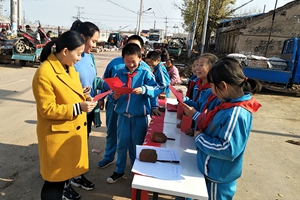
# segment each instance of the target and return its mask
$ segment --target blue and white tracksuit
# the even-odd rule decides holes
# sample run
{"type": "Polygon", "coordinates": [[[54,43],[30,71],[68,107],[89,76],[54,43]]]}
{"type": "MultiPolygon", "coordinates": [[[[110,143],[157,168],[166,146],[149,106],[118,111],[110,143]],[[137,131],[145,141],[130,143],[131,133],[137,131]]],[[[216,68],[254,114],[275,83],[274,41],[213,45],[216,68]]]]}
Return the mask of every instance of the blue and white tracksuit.
{"type": "MultiPolygon", "coordinates": [[[[193,129],[196,131],[198,118],[203,111],[204,111],[204,107],[206,104],[210,96],[213,95],[211,87],[207,89],[205,89],[200,92],[198,100],[196,102],[192,100],[191,101],[188,97],[184,97],[184,103],[190,106],[190,107],[194,107],[196,111],[192,117],[195,123],[194,124],[193,129]]],[[[213,108],[221,103],[218,98],[216,98],[210,102],[209,103],[207,107],[207,111],[212,110],[213,108]]]]}
{"type": "MultiPolygon", "coordinates": [[[[204,132],[199,134],[195,138],[196,145],[198,149],[197,158],[198,169],[204,174],[206,180],[207,188],[210,200],[229,200],[233,198],[236,190],[236,180],[241,176],[244,153],[252,125],[252,114],[247,110],[239,106],[235,106],[230,108],[218,111],[204,132]]],[[[251,94],[246,92],[243,96],[236,99],[230,99],[225,101],[234,102],[245,101],[251,99],[251,94]]]]}
{"type": "MultiPolygon", "coordinates": [[[[117,125],[118,115],[114,110],[116,103],[115,105],[115,101],[112,97],[112,94],[111,94],[107,96],[106,108],[106,128],[107,126],[106,144],[104,158],[105,160],[109,161],[113,161],[115,156],[117,145],[117,125]]],[[[124,61],[122,57],[118,57],[114,59],[107,65],[107,66],[103,75],[103,78],[111,78],[115,76],[118,69],[126,67],[124,61]]],[[[143,61],[139,64],[149,69],[150,72],[150,67],[144,62],[143,61]]]]}
{"type": "MultiPolygon", "coordinates": [[[[148,121],[148,117],[151,113],[151,109],[150,98],[154,98],[159,88],[152,73],[147,67],[141,65],[132,73],[137,72],[135,76],[132,79],[131,88],[135,88],[142,87],[142,94],[138,95],[133,93],[122,95],[116,101],[115,111],[118,115],[118,124],[117,122],[118,137],[117,152],[118,156],[116,164],[116,173],[124,173],[126,165],[127,155],[127,150],[129,150],[129,154],[132,165],[135,161],[136,155],[136,145],[142,145],[147,131],[148,121]]],[[[115,75],[125,84],[127,83],[129,70],[125,67],[119,69],[115,75]]]]}
{"type": "MultiPolygon", "coordinates": [[[[170,90],[169,86],[170,82],[170,78],[166,68],[163,64],[162,62],[158,62],[160,63],[155,67],[153,68],[153,72],[156,81],[159,86],[159,88],[156,92],[156,96],[157,96],[163,92],[165,92],[167,99],[170,95],[170,90]]],[[[156,109],[159,105],[158,104],[158,98],[154,98],[150,100],[152,101],[151,102],[152,108],[156,107],[156,109]]]]}

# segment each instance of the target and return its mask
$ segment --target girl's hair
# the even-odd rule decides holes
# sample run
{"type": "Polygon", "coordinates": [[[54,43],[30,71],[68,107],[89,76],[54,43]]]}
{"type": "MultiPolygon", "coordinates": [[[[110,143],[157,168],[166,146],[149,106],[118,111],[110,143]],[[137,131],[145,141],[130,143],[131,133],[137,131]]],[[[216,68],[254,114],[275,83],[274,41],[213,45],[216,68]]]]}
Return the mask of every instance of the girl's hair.
{"type": "Polygon", "coordinates": [[[223,81],[237,89],[243,88],[244,90],[249,91],[253,94],[261,90],[261,85],[259,81],[255,79],[249,78],[244,75],[241,64],[240,65],[239,61],[234,58],[230,57],[225,57],[221,59],[209,70],[209,71],[207,75],[207,81],[214,84],[217,89],[222,90],[221,86],[221,82],[223,81]]]}
{"type": "Polygon", "coordinates": [[[100,32],[99,28],[93,23],[89,22],[83,22],[79,20],[75,20],[77,21],[74,21],[70,29],[70,30],[74,30],[78,32],[84,36],[86,38],[91,38],[94,34],[96,32],[100,32]]]}
{"type": "Polygon", "coordinates": [[[125,46],[122,50],[122,56],[124,59],[125,55],[138,55],[139,59],[140,57],[141,59],[142,55],[140,47],[136,44],[134,43],[130,43],[126,45],[125,46]]]}
{"type": "Polygon", "coordinates": [[[210,68],[217,62],[219,58],[215,55],[210,53],[205,53],[201,55],[197,58],[197,60],[201,58],[206,58],[208,59],[208,63],[210,67],[210,68]]]}
{"type": "Polygon", "coordinates": [[[66,31],[58,38],[47,43],[43,49],[41,53],[40,59],[41,61],[42,62],[46,60],[52,51],[52,47],[55,43],[55,52],[59,53],[60,52],[65,48],[66,48],[71,51],[83,45],[84,44],[84,40],[83,38],[78,32],[74,31],[66,31]]]}

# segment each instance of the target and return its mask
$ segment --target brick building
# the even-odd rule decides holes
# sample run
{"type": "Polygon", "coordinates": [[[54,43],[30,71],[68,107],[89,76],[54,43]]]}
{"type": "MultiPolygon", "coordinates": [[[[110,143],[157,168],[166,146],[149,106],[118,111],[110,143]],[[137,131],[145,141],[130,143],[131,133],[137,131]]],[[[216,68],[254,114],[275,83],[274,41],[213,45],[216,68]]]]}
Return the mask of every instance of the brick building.
{"type": "Polygon", "coordinates": [[[263,55],[265,54],[268,41],[270,35],[270,40],[266,57],[274,56],[278,56],[281,52],[284,40],[293,37],[300,37],[300,0],[295,0],[275,10],[275,15],[273,10],[267,13],[264,13],[248,16],[223,20],[216,32],[216,47],[215,49],[216,53],[228,54],[231,53],[239,53],[257,55],[263,55]],[[270,33],[271,27],[272,27],[271,36],[270,33]],[[273,22],[273,28],[272,26],[272,20],[273,22]],[[275,16],[273,21],[273,16],[275,16]]]}

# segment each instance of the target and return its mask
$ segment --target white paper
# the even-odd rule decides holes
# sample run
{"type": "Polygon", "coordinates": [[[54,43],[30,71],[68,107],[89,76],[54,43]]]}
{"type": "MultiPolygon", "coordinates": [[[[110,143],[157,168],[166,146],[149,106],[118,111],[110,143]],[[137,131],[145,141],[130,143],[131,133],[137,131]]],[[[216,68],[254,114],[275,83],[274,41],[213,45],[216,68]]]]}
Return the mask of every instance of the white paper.
{"type": "Polygon", "coordinates": [[[155,147],[149,146],[145,146],[137,145],[136,148],[136,158],[139,159],[139,156],[142,149],[155,149],[157,154],[157,160],[175,161],[177,161],[181,162],[180,157],[177,151],[173,149],[167,148],[155,147]]]}
{"type": "Polygon", "coordinates": [[[133,167],[131,171],[139,174],[149,176],[160,179],[167,180],[180,180],[184,178],[181,176],[182,172],[182,168],[181,166],[177,164],[165,163],[155,162],[157,163],[142,162],[137,159],[136,159],[134,163],[133,167]]]}

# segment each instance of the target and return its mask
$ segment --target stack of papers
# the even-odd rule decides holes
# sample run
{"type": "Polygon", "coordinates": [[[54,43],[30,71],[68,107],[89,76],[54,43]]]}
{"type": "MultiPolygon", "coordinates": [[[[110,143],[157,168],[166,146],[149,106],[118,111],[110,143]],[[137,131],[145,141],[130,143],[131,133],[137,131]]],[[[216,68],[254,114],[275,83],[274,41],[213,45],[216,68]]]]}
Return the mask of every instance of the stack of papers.
{"type": "Polygon", "coordinates": [[[172,149],[147,146],[141,146],[137,145],[136,150],[136,156],[137,158],[134,163],[132,170],[132,172],[137,173],[143,175],[154,177],[159,179],[170,180],[180,180],[184,178],[180,175],[182,174],[182,169],[181,165],[172,163],[164,162],[158,162],[154,163],[144,162],[139,161],[139,155],[142,149],[155,149],[157,154],[157,160],[168,161],[175,161],[179,163],[181,162],[180,159],[178,152],[172,149]]]}

